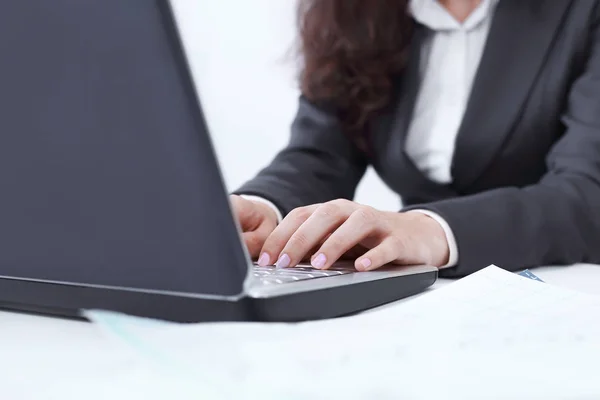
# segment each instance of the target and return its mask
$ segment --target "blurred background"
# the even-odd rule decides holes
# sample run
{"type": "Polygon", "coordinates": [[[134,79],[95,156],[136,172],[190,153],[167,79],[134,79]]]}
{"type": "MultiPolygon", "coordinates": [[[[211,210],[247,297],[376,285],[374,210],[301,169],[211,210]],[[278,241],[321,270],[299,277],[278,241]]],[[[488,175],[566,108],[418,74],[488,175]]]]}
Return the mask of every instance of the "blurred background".
{"type": "MultiPolygon", "coordinates": [[[[254,0],[250,1],[228,0],[205,1],[183,0],[172,0],[173,5],[188,56],[228,188],[232,190],[251,177],[269,162],[272,158],[288,141],[290,124],[296,112],[298,93],[296,82],[296,67],[293,55],[295,35],[295,0],[254,0]]],[[[370,170],[358,189],[356,201],[384,210],[398,210],[401,201],[379,180],[374,172],[370,170]]]]}

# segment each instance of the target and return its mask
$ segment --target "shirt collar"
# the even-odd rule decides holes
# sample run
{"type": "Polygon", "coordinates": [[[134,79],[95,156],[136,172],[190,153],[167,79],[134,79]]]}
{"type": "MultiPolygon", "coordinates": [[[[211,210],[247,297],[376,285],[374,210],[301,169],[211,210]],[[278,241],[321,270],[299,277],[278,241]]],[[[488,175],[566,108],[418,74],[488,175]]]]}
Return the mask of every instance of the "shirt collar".
{"type": "Polygon", "coordinates": [[[410,12],[414,19],[420,23],[433,30],[439,31],[448,30],[470,30],[475,28],[491,16],[495,5],[500,0],[482,0],[480,4],[466,20],[461,24],[436,0],[410,0],[409,7],[410,12]]]}

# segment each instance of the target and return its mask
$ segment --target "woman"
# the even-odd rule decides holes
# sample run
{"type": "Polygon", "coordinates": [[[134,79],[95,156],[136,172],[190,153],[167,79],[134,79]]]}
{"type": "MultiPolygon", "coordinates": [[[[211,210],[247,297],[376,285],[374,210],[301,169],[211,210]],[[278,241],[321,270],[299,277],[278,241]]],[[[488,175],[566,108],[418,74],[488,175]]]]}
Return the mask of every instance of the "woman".
{"type": "Polygon", "coordinates": [[[292,267],[308,257],[315,268],[328,268],[341,257],[353,257],[358,271],[372,270],[386,264],[429,264],[441,267],[442,276],[462,276],[493,263],[509,270],[547,264],[600,263],[600,1],[538,0],[306,0],[300,2],[300,31],[303,68],[300,80],[302,94],[289,145],[267,167],[231,197],[250,252],[263,265],[276,263],[278,267],[292,267]],[[386,184],[400,195],[406,208],[398,212],[384,212],[350,201],[367,165],[372,165],[386,184]]]}

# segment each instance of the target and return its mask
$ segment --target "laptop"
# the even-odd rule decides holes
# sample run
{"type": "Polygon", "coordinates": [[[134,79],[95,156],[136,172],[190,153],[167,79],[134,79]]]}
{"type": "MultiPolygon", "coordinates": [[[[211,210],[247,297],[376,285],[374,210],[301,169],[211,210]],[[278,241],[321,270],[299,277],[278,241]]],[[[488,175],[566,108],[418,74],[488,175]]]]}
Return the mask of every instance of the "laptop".
{"type": "Polygon", "coordinates": [[[5,0],[0,6],[0,188],[0,308],[78,318],[83,309],[101,309],[181,322],[212,321],[300,321],[348,315],[421,292],[437,280],[437,268],[427,266],[397,267],[362,273],[342,267],[322,272],[305,267],[283,270],[256,267],[246,253],[218,165],[169,2],[165,1],[5,0]]]}

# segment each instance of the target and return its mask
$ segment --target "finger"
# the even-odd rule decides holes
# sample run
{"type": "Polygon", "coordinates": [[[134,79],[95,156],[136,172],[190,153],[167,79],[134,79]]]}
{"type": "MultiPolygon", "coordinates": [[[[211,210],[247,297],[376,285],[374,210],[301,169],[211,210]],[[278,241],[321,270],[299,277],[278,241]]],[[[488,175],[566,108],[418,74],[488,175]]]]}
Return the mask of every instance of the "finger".
{"type": "MultiPolygon", "coordinates": [[[[251,258],[256,259],[259,257],[261,249],[264,243],[270,232],[268,225],[264,224],[257,229],[253,231],[249,231],[242,234],[245,245],[251,258]]],[[[268,259],[267,262],[263,259],[258,261],[261,266],[265,266],[269,264],[268,259]]]]}
{"type": "Polygon", "coordinates": [[[334,201],[322,205],[315,209],[313,213],[292,234],[282,250],[281,254],[285,268],[285,263],[288,262],[288,266],[295,266],[302,261],[305,256],[310,255],[313,248],[319,245],[328,235],[336,230],[352,213],[359,206],[349,201],[334,201]]]}
{"type": "Polygon", "coordinates": [[[355,268],[359,271],[371,271],[393,262],[401,262],[404,254],[405,254],[405,247],[401,239],[394,236],[388,236],[377,246],[370,250],[361,257],[358,258],[355,262],[355,268]]]}
{"type": "Polygon", "coordinates": [[[241,228],[243,232],[252,231],[258,228],[261,222],[261,216],[259,212],[257,212],[256,204],[251,201],[236,195],[232,195],[230,198],[230,202],[233,210],[239,222],[241,228]]]}
{"type": "Polygon", "coordinates": [[[284,257],[279,261],[282,250],[290,238],[294,233],[310,216],[319,205],[310,206],[297,208],[290,212],[268,236],[265,241],[260,253],[261,266],[263,263],[270,264],[281,261],[278,266],[286,268],[290,265],[289,258],[284,257]]]}
{"type": "Polygon", "coordinates": [[[369,207],[360,207],[352,212],[345,222],[339,226],[323,244],[313,258],[311,263],[314,268],[321,269],[327,269],[347,252],[351,250],[367,237],[376,231],[378,215],[377,211],[369,207]]]}

